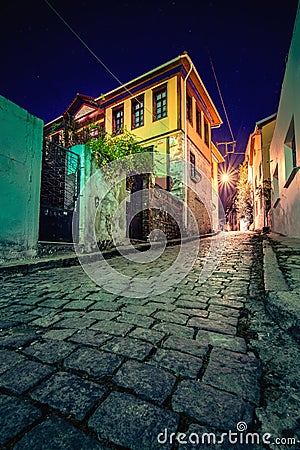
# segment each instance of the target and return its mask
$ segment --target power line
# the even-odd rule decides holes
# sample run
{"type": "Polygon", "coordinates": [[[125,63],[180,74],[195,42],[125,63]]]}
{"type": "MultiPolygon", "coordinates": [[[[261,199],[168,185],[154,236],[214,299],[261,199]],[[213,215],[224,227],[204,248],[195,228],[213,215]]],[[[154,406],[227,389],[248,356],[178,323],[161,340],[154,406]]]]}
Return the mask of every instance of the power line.
{"type": "MultiPolygon", "coordinates": [[[[134,97],[134,95],[126,86],[108,67],[95,53],[78,34],[68,23],[61,15],[51,4],[48,0],[44,0],[45,2],[49,7],[57,16],[67,27],[72,33],[84,46],[91,54],[120,85],[122,87],[129,93],[131,97],[134,97]]],[[[169,126],[164,123],[163,124],[163,125],[169,132],[170,130],[169,126]]],[[[141,105],[143,105],[141,101],[137,98],[136,99],[137,103],[141,105]]],[[[147,108],[144,109],[151,114],[153,113],[147,108]]]]}
{"type": "Polygon", "coordinates": [[[212,60],[211,56],[209,53],[209,57],[212,69],[217,87],[221,101],[223,108],[224,112],[227,122],[230,133],[231,133],[232,141],[236,141],[235,140],[228,116],[223,98],[221,91],[216,74],[212,60]]]}
{"type": "Polygon", "coordinates": [[[69,29],[75,36],[86,48],[96,59],[110,74],[120,85],[125,87],[123,84],[105,64],[94,52],[85,42],[75,31],[66,21],[60,14],[48,1],[49,0],[44,0],[45,2],[59,18],[69,29]]]}

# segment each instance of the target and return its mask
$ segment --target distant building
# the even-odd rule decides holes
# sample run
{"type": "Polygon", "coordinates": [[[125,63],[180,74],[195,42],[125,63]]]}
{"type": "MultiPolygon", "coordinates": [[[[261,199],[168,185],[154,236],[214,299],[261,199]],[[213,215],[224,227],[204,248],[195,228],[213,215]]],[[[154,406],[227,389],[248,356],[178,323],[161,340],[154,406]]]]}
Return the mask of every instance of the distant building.
{"type": "Polygon", "coordinates": [[[295,22],[293,34],[286,65],[286,69],[283,81],[277,117],[276,123],[270,148],[270,169],[272,188],[272,197],[271,201],[272,209],[272,230],[281,234],[299,237],[300,235],[300,135],[299,131],[300,127],[300,24],[299,5],[295,22]]]}
{"type": "MultiPolygon", "coordinates": [[[[217,168],[219,163],[224,161],[222,156],[211,140],[211,129],[221,126],[222,120],[189,56],[184,54],[137,78],[117,88],[94,99],[86,95],[78,94],[63,115],[45,125],[45,137],[69,148],[74,145],[85,142],[92,137],[96,137],[102,130],[110,134],[122,134],[125,129],[133,133],[141,144],[171,160],[179,158],[192,164],[189,173],[183,173],[180,185],[174,186],[172,167],[166,167],[165,176],[155,174],[155,186],[176,195],[192,210],[196,218],[200,234],[219,229],[218,208],[218,189],[217,168]],[[192,188],[201,181],[200,173],[209,180],[209,187],[204,194],[209,200],[209,212],[207,206],[192,188]]],[[[145,239],[153,227],[159,222],[161,226],[165,218],[152,216],[152,220],[144,215],[141,223],[131,230],[132,238],[145,239]]],[[[175,237],[177,230],[166,225],[163,229],[170,238],[175,237]]]]}
{"type": "Polygon", "coordinates": [[[276,114],[271,116],[257,122],[254,131],[249,138],[245,154],[245,158],[248,163],[248,180],[251,184],[253,197],[253,225],[255,230],[266,230],[271,228],[271,193],[270,170],[270,145],[276,120],[276,114]]]}

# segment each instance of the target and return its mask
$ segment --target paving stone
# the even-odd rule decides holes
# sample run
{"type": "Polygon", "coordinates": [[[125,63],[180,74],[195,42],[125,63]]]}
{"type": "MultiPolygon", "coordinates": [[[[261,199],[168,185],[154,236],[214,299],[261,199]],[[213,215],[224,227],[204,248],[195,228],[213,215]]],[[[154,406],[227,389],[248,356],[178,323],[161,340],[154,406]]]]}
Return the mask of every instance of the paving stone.
{"type": "Polygon", "coordinates": [[[77,376],[68,373],[58,372],[49,379],[34,390],[30,395],[35,400],[41,403],[46,404],[58,410],[65,415],[73,415],[77,420],[82,420],[88,411],[92,408],[94,404],[102,398],[106,391],[104,387],[83,379],[77,376]]]}
{"type": "Polygon", "coordinates": [[[130,331],[134,329],[134,325],[119,322],[111,321],[101,321],[94,323],[91,327],[91,329],[117,336],[121,336],[123,337],[127,335],[130,331]]]}
{"type": "Polygon", "coordinates": [[[238,322],[238,318],[236,317],[228,316],[226,317],[220,314],[213,312],[209,312],[209,319],[215,321],[220,321],[236,327],[238,322]]]}
{"type": "Polygon", "coordinates": [[[56,310],[42,307],[37,307],[39,308],[34,308],[33,313],[37,316],[39,317],[43,317],[55,312],[55,311],[56,310]]]}
{"type": "Polygon", "coordinates": [[[89,309],[89,311],[95,310],[110,311],[117,311],[121,309],[125,302],[101,300],[94,303],[89,309]]]}
{"type": "Polygon", "coordinates": [[[153,303],[153,305],[157,303],[160,304],[173,305],[175,301],[175,299],[179,296],[176,296],[176,298],[160,295],[158,296],[148,296],[146,302],[147,300],[147,304],[151,303],[151,306],[153,303]]]}
{"type": "Polygon", "coordinates": [[[236,336],[232,336],[224,334],[208,331],[203,330],[199,330],[196,336],[196,340],[202,345],[206,345],[205,344],[223,348],[233,351],[243,353],[247,353],[247,347],[246,343],[244,339],[236,336]]]}
{"type": "Polygon", "coordinates": [[[59,322],[61,318],[56,315],[49,314],[49,315],[42,317],[39,318],[33,321],[32,321],[31,325],[42,327],[49,327],[59,322]]]}
{"type": "Polygon", "coordinates": [[[16,393],[21,394],[31,388],[41,380],[53,372],[54,369],[52,367],[28,360],[24,360],[16,364],[10,369],[0,376],[0,386],[4,387],[16,393]]]}
{"type": "Polygon", "coordinates": [[[241,353],[234,353],[230,351],[222,349],[214,349],[211,354],[209,363],[202,379],[203,382],[222,390],[237,394],[240,397],[257,405],[259,404],[260,396],[260,389],[259,378],[261,373],[258,359],[241,353]]]}
{"type": "Polygon", "coordinates": [[[174,304],[166,304],[162,302],[150,302],[144,306],[151,307],[155,308],[155,310],[174,311],[176,308],[174,304]]]}
{"type": "Polygon", "coordinates": [[[173,323],[181,325],[185,325],[187,323],[188,317],[187,315],[177,313],[175,310],[175,312],[163,311],[159,311],[154,314],[154,317],[158,319],[166,322],[173,323]]]}
{"type": "Polygon", "coordinates": [[[158,308],[158,304],[157,306],[147,304],[144,306],[139,307],[132,305],[126,305],[123,309],[122,307],[122,312],[126,312],[140,315],[149,316],[155,312],[158,308]]]}
{"type": "Polygon", "coordinates": [[[105,450],[107,449],[94,439],[86,435],[81,431],[58,417],[50,417],[27,433],[24,437],[15,444],[14,450],[74,450],[105,450]]]}
{"type": "Polygon", "coordinates": [[[240,315],[240,310],[229,307],[225,307],[220,305],[210,304],[207,311],[216,313],[226,317],[239,317],[240,315]]]}
{"type": "Polygon", "coordinates": [[[123,312],[122,312],[117,319],[118,321],[133,324],[140,327],[149,328],[155,321],[155,319],[147,316],[142,315],[123,312]]]}
{"type": "Polygon", "coordinates": [[[201,382],[192,380],[183,380],[179,385],[172,397],[172,404],[174,412],[183,413],[191,417],[204,424],[226,431],[230,429],[236,429],[236,424],[241,421],[245,421],[249,426],[252,421],[253,408],[251,406],[235,395],[218,390],[201,382]]]}
{"type": "Polygon", "coordinates": [[[103,310],[104,311],[98,310],[94,310],[92,311],[86,312],[84,316],[85,318],[94,319],[101,320],[99,321],[106,320],[111,320],[119,316],[120,313],[118,312],[109,311],[103,310]]]}
{"type": "Polygon", "coordinates": [[[12,330],[4,334],[0,339],[0,346],[18,348],[22,347],[35,340],[40,339],[40,336],[34,332],[30,330],[23,330],[23,331],[12,329],[12,330]]]}
{"type": "Polygon", "coordinates": [[[236,328],[231,325],[224,322],[214,320],[209,320],[209,318],[205,319],[193,317],[188,321],[188,326],[193,327],[199,328],[202,330],[207,330],[232,335],[236,335],[236,328]]]}
{"type": "Polygon", "coordinates": [[[94,303],[94,301],[84,300],[71,300],[71,301],[67,303],[64,307],[64,309],[85,310],[89,307],[94,303]]]}
{"type": "Polygon", "coordinates": [[[145,359],[149,354],[153,348],[151,344],[136,339],[116,337],[101,347],[102,349],[107,351],[131,358],[136,359],[141,361],[145,359]]]}
{"type": "Polygon", "coordinates": [[[20,297],[22,298],[18,298],[18,304],[32,305],[36,305],[40,303],[44,300],[42,297],[20,297]]]}
{"type": "Polygon", "coordinates": [[[152,329],[164,332],[166,334],[181,336],[187,338],[193,338],[194,332],[193,328],[164,322],[165,323],[161,323],[154,325],[152,329]]]}
{"type": "Polygon", "coordinates": [[[211,298],[209,301],[210,306],[212,304],[224,306],[228,306],[235,309],[241,309],[244,307],[244,303],[239,301],[224,299],[226,298],[211,298]]]}
{"type": "Polygon", "coordinates": [[[88,348],[80,348],[67,358],[65,359],[64,363],[64,367],[84,372],[94,378],[100,378],[100,377],[112,375],[114,371],[118,368],[123,361],[122,357],[106,352],[88,348]]]}
{"type": "Polygon", "coordinates": [[[41,304],[42,307],[52,308],[56,309],[61,308],[71,301],[64,299],[45,299],[47,300],[43,300],[43,301],[41,304]]]}
{"type": "Polygon", "coordinates": [[[61,310],[59,311],[55,311],[56,317],[60,318],[61,319],[80,319],[85,317],[86,315],[87,314],[83,311],[71,310],[61,310]]]}
{"type": "Polygon", "coordinates": [[[89,330],[80,330],[74,334],[68,339],[73,342],[80,343],[97,347],[101,345],[112,338],[112,335],[105,333],[89,330]]]}
{"type": "Polygon", "coordinates": [[[22,323],[26,324],[32,321],[38,317],[38,315],[32,313],[28,313],[24,312],[26,313],[13,313],[9,319],[18,323],[22,323]]]}
{"type": "MultiPolygon", "coordinates": [[[[204,295],[198,294],[195,293],[194,295],[188,294],[184,294],[180,295],[180,296],[176,303],[180,302],[181,300],[192,301],[190,302],[206,303],[209,297],[209,295],[208,294],[204,295]]],[[[190,288],[185,291],[190,292],[190,288]]]]}
{"type": "Polygon", "coordinates": [[[192,317],[193,316],[197,316],[205,318],[208,317],[208,311],[203,309],[189,308],[176,308],[175,312],[180,314],[184,314],[192,317]]]}
{"type": "MultiPolygon", "coordinates": [[[[113,392],[109,396],[98,408],[89,420],[89,426],[93,428],[97,433],[99,437],[110,441],[117,445],[136,450],[157,450],[162,448],[157,439],[158,434],[166,428],[172,432],[176,432],[178,424],[178,415],[170,411],[164,410],[130,395],[117,392],[113,392]]],[[[171,449],[171,445],[165,444],[164,449],[171,449]]]]}
{"type": "Polygon", "coordinates": [[[7,370],[12,366],[19,362],[20,362],[25,359],[25,357],[16,352],[5,349],[1,349],[0,352],[0,374],[4,373],[7,370]]]}
{"type": "Polygon", "coordinates": [[[75,333],[75,330],[73,329],[52,329],[48,331],[47,331],[42,334],[43,339],[63,340],[70,337],[71,336],[75,333]]]}
{"type": "Polygon", "coordinates": [[[0,427],[1,431],[0,436],[0,446],[4,445],[7,441],[11,439],[27,427],[33,424],[41,415],[40,410],[30,404],[29,400],[22,400],[17,398],[4,395],[0,395],[0,408],[1,412],[0,417],[0,427]]]}
{"type": "Polygon", "coordinates": [[[196,378],[203,364],[202,360],[200,358],[187,354],[175,350],[163,349],[158,349],[154,356],[150,359],[149,363],[167,369],[172,372],[177,376],[180,375],[186,378],[196,378]]]}
{"type": "Polygon", "coordinates": [[[172,335],[163,343],[163,347],[181,351],[181,352],[190,354],[198,357],[202,357],[207,353],[208,349],[208,345],[206,344],[202,344],[192,339],[188,339],[181,337],[179,337],[172,335]]]}
{"type": "Polygon", "coordinates": [[[151,329],[152,330],[149,330],[145,328],[139,328],[139,327],[134,329],[134,330],[130,332],[129,336],[135,338],[152,343],[154,345],[158,343],[165,337],[165,333],[151,329]]]}
{"type": "Polygon", "coordinates": [[[87,295],[86,300],[94,300],[100,304],[100,303],[110,301],[112,302],[113,301],[117,298],[117,295],[106,291],[97,291],[99,292],[94,292],[87,295]]]}
{"type": "Polygon", "coordinates": [[[51,364],[55,363],[63,359],[67,356],[78,347],[76,345],[60,340],[50,340],[40,341],[36,342],[32,344],[24,350],[25,354],[33,356],[38,359],[44,362],[51,364]]]}
{"type": "Polygon", "coordinates": [[[176,378],[172,375],[164,370],[145,364],[130,360],[124,363],[112,380],[117,384],[126,388],[132,389],[133,391],[143,397],[155,401],[161,405],[171,392],[176,381],[176,378]]]}
{"type": "Polygon", "coordinates": [[[35,308],[31,305],[27,305],[13,304],[12,305],[6,306],[7,307],[1,309],[1,316],[9,315],[7,316],[9,316],[14,313],[25,313],[29,311],[31,311],[35,308]]]}
{"type": "Polygon", "coordinates": [[[8,319],[6,320],[0,320],[0,329],[8,329],[17,325],[21,322],[17,321],[16,321],[8,319]]]}
{"type": "Polygon", "coordinates": [[[176,307],[181,307],[181,308],[205,310],[208,306],[208,303],[206,302],[201,302],[194,299],[193,301],[191,300],[186,300],[179,298],[176,302],[176,307]]]}
{"type": "Polygon", "coordinates": [[[55,329],[56,327],[82,329],[88,328],[93,324],[94,324],[96,320],[94,319],[83,317],[77,318],[73,318],[69,317],[71,318],[65,318],[61,320],[60,321],[60,322],[55,324],[55,329]]]}

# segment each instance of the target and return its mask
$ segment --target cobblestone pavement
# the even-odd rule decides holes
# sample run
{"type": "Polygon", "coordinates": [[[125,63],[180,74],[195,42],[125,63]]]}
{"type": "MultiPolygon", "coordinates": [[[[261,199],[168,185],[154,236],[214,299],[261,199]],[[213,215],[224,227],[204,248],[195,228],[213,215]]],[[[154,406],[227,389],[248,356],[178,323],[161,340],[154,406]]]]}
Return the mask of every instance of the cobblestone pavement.
{"type": "MultiPolygon", "coordinates": [[[[228,233],[226,247],[217,267],[209,280],[202,284],[197,280],[211,239],[203,240],[198,260],[192,270],[178,285],[161,295],[144,298],[131,298],[109,293],[92,282],[79,266],[45,270],[23,276],[8,276],[2,282],[0,305],[0,400],[1,404],[0,427],[0,447],[7,449],[127,449],[148,450],[153,449],[228,448],[221,445],[194,445],[204,432],[215,433],[218,440],[223,433],[247,427],[247,431],[261,430],[256,411],[260,411],[259,417],[263,420],[265,408],[261,390],[263,369],[260,359],[255,325],[262,334],[263,325],[262,298],[263,294],[262,275],[261,237],[255,234],[228,233]],[[256,315],[256,322],[249,329],[249,314],[252,310],[256,315]],[[174,439],[175,432],[183,433],[174,439]]],[[[179,250],[170,246],[156,265],[156,270],[165,270],[169,260],[173,260],[179,250]]],[[[117,256],[112,262],[115,268],[124,267],[124,260],[117,256]]],[[[262,444],[249,446],[242,442],[232,448],[263,448],[262,444]]]]}

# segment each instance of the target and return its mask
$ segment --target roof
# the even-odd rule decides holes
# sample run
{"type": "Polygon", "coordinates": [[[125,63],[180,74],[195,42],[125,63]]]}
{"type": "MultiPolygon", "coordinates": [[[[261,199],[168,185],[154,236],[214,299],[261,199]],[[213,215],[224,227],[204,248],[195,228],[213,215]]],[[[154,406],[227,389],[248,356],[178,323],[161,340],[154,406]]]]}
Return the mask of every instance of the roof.
{"type": "Polygon", "coordinates": [[[256,122],[256,126],[259,128],[276,119],[277,113],[275,113],[263,119],[260,119],[262,120],[256,122]]]}
{"type": "MultiPolygon", "coordinates": [[[[105,94],[102,94],[96,98],[83,94],[77,93],[74,99],[65,111],[63,115],[72,114],[80,104],[86,104],[95,107],[107,106],[116,100],[116,97],[124,98],[128,96],[133,96],[141,87],[142,83],[147,81],[147,85],[151,84],[151,80],[154,82],[159,79],[163,79],[171,73],[180,73],[184,80],[186,78],[188,84],[194,92],[198,95],[203,107],[207,110],[211,123],[211,127],[219,127],[223,122],[196,69],[189,55],[186,53],[167,62],[112,90],[105,94]],[[192,66],[192,71],[187,79],[187,75],[192,66]]],[[[58,117],[45,125],[47,127],[49,124],[57,122],[58,117]]]]}

